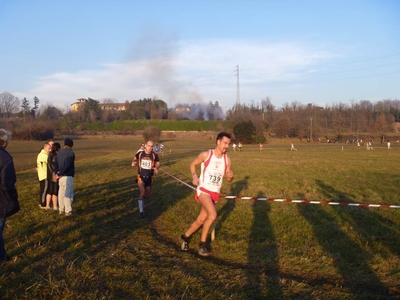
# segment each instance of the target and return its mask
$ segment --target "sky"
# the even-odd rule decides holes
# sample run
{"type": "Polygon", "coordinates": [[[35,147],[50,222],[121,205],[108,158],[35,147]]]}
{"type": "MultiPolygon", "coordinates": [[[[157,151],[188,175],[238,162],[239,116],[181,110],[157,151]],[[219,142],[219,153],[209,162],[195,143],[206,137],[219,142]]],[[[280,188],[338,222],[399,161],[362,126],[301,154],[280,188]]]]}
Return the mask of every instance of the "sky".
{"type": "Polygon", "coordinates": [[[294,102],[304,104],[310,103],[321,106],[331,106],[336,103],[349,103],[367,100],[372,102],[400,99],[400,0],[337,0],[333,1],[283,0],[211,0],[194,1],[190,0],[147,1],[137,0],[71,0],[65,1],[43,0],[0,0],[0,93],[6,91],[21,99],[25,97],[33,103],[33,97],[38,96],[41,105],[51,105],[68,110],[77,98],[110,99],[117,103],[147,98],[163,99],[170,107],[184,103],[207,103],[217,101],[224,110],[231,108],[238,102],[242,104],[257,104],[268,97],[277,108],[294,102]]]}

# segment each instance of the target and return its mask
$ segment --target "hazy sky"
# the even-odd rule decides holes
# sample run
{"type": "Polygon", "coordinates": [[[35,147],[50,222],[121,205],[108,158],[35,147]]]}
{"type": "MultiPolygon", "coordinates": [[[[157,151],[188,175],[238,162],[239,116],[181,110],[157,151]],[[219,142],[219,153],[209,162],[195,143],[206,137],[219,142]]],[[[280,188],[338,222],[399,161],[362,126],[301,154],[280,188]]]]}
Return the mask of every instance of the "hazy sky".
{"type": "Polygon", "coordinates": [[[178,103],[206,103],[218,101],[224,109],[233,107],[237,97],[237,78],[240,80],[240,103],[259,103],[268,96],[276,107],[296,101],[303,104],[312,103],[323,106],[334,103],[367,100],[400,99],[400,0],[355,0],[315,1],[221,0],[203,1],[80,0],[0,0],[0,92],[8,91],[21,99],[25,97],[30,100],[36,95],[42,104],[48,104],[67,109],[77,98],[114,99],[115,103],[155,97],[164,100],[171,107],[178,103]]]}

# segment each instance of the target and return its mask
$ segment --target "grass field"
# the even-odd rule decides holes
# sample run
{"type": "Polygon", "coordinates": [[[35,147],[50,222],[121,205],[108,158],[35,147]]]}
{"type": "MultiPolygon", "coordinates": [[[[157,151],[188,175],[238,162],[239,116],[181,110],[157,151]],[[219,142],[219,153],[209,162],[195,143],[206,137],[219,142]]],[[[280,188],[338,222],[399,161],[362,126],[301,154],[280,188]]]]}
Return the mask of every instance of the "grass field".
{"type": "MultiPolygon", "coordinates": [[[[152,199],[145,208],[146,219],[138,219],[137,200],[138,193],[134,180],[135,170],[129,164],[141,141],[137,138],[127,139],[75,139],[76,166],[74,211],[77,215],[70,218],[38,209],[38,184],[33,166],[42,143],[11,141],[8,149],[16,163],[21,212],[7,219],[8,226],[5,231],[6,248],[14,260],[0,266],[0,299],[400,299],[400,209],[285,203],[245,200],[220,199],[217,205],[216,240],[212,243],[213,253],[212,258],[200,258],[197,253],[199,234],[194,235],[189,253],[179,251],[178,238],[196,218],[200,208],[193,198],[193,190],[162,172],[155,178],[152,199]]],[[[355,145],[341,144],[294,143],[298,151],[289,151],[289,140],[271,140],[260,153],[257,145],[245,145],[242,152],[229,152],[235,177],[232,183],[225,182],[221,192],[225,195],[400,205],[399,186],[400,145],[395,144],[389,152],[385,145],[375,144],[373,150],[357,150],[355,145]]],[[[160,156],[163,170],[191,185],[189,163],[199,152],[214,147],[213,141],[166,140],[164,153],[160,156]]]]}

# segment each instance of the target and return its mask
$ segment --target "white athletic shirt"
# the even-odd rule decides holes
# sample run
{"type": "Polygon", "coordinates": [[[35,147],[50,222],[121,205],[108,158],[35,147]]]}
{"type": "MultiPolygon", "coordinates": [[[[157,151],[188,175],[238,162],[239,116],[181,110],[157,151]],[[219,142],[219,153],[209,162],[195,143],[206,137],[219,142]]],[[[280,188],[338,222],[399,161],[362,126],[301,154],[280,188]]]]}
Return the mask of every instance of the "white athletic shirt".
{"type": "Polygon", "coordinates": [[[227,165],[227,157],[224,153],[221,158],[218,158],[214,155],[213,150],[209,150],[209,154],[206,160],[201,163],[201,172],[199,180],[200,182],[198,189],[203,188],[211,192],[215,192],[219,193],[220,189],[222,185],[223,177],[225,173],[227,165]]]}

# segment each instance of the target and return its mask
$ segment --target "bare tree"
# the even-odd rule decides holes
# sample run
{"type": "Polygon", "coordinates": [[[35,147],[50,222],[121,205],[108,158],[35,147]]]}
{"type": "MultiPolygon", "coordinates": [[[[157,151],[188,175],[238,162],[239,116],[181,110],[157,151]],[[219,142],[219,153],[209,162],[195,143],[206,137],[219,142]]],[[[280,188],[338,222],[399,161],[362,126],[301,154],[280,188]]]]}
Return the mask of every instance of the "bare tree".
{"type": "Polygon", "coordinates": [[[273,125],[273,129],[278,136],[283,138],[285,136],[289,135],[291,131],[291,123],[290,119],[286,115],[282,115],[273,125]]]}
{"type": "Polygon", "coordinates": [[[98,113],[93,109],[89,109],[87,113],[87,120],[91,123],[89,124],[93,124],[98,118],[98,113]]]}
{"type": "Polygon", "coordinates": [[[275,107],[272,103],[270,97],[266,97],[265,99],[261,100],[261,108],[263,113],[262,116],[263,117],[263,121],[267,121],[268,123],[272,124],[274,120],[273,116],[274,114],[275,107]]]}
{"type": "Polygon", "coordinates": [[[111,98],[104,98],[103,101],[103,103],[107,104],[114,103],[115,103],[113,99],[111,98]]]}
{"type": "Polygon", "coordinates": [[[16,113],[17,112],[20,105],[20,103],[19,99],[12,94],[8,92],[4,92],[0,94],[0,115],[3,116],[10,117],[12,113],[16,113]]]}

